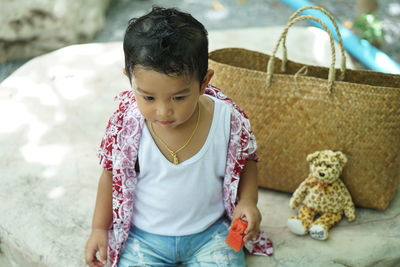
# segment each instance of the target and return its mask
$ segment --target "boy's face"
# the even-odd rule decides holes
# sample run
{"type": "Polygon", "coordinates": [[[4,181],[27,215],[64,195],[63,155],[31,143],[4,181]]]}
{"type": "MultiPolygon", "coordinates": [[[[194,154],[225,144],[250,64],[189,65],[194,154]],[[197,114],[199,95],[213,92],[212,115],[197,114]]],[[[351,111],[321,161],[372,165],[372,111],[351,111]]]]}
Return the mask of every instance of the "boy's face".
{"type": "Polygon", "coordinates": [[[211,71],[208,72],[204,81],[200,84],[198,80],[194,78],[190,78],[183,76],[171,76],[151,70],[138,67],[134,71],[132,77],[132,88],[136,97],[139,110],[148,122],[152,122],[155,127],[170,128],[178,128],[186,123],[194,114],[200,97],[204,92],[205,88],[212,76],[213,72],[211,71]]]}

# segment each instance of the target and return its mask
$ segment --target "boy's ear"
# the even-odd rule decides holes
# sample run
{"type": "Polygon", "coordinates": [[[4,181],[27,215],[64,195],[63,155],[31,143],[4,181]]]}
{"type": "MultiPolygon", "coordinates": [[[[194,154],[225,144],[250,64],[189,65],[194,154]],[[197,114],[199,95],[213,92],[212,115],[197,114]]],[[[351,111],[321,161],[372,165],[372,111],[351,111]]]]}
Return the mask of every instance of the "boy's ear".
{"type": "Polygon", "coordinates": [[[125,68],[123,68],[122,71],[124,75],[128,78],[131,85],[132,87],[132,77],[129,77],[127,73],[125,68]]]}
{"type": "Polygon", "coordinates": [[[211,69],[209,69],[206,74],[200,86],[200,89],[203,93],[205,89],[209,83],[214,74],[214,71],[211,69]]]}

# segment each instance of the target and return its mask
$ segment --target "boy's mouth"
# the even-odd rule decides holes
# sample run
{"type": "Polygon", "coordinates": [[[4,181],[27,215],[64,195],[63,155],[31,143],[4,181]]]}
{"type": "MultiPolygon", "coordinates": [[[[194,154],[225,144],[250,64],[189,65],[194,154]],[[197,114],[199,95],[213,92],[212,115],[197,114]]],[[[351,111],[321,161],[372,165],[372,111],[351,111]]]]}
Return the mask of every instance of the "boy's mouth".
{"type": "Polygon", "coordinates": [[[174,122],[172,121],[158,121],[159,124],[164,125],[170,125],[174,122]]]}

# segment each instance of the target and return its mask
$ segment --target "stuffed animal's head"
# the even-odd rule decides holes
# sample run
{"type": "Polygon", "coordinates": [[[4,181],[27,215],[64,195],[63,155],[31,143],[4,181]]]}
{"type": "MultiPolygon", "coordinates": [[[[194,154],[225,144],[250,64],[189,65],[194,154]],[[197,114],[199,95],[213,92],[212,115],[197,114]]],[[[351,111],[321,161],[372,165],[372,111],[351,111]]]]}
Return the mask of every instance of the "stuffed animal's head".
{"type": "Polygon", "coordinates": [[[328,184],[334,183],[333,182],[338,179],[344,166],[347,161],[347,157],[343,153],[339,151],[335,152],[330,150],[324,150],[322,151],[318,151],[308,155],[307,160],[310,165],[310,171],[314,178],[315,178],[320,182],[328,184]]]}

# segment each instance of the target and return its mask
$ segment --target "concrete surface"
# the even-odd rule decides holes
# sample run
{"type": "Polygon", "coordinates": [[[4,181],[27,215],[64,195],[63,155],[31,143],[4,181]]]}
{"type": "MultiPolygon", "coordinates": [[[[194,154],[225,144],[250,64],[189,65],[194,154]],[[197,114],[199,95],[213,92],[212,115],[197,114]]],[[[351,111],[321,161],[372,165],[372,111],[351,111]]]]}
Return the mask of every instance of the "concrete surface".
{"type": "MultiPolygon", "coordinates": [[[[109,116],[118,104],[111,101],[119,91],[129,89],[129,84],[122,72],[123,65],[122,44],[118,42],[70,46],[31,60],[0,84],[0,171],[0,252],[0,266],[84,266],[83,248],[89,233],[100,169],[95,155],[109,116]]],[[[326,242],[315,241],[308,237],[297,237],[290,233],[286,226],[286,220],[293,212],[288,208],[289,195],[260,189],[260,209],[263,214],[262,228],[268,232],[275,245],[275,255],[271,257],[248,256],[248,266],[258,267],[265,266],[394,266],[400,264],[400,192],[388,211],[382,212],[358,208],[358,219],[353,223],[341,222],[332,232],[331,239],[326,242]]],[[[210,32],[211,49],[223,46],[255,46],[262,52],[268,50],[274,37],[281,32],[276,28],[258,28],[234,32],[236,38],[231,38],[232,32],[228,31],[210,32]]],[[[293,29],[288,47],[290,59],[329,64],[320,60],[319,53],[308,53],[306,58],[302,47],[296,46],[296,38],[308,40],[304,47],[314,47],[315,51],[326,51],[327,43],[321,32],[310,31],[306,28],[293,29]]]]}

